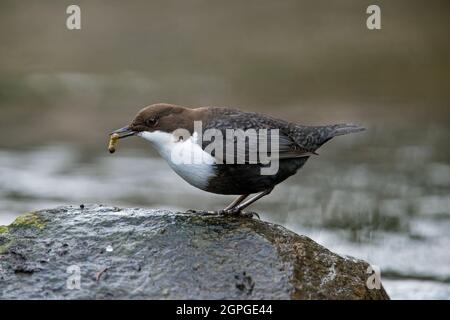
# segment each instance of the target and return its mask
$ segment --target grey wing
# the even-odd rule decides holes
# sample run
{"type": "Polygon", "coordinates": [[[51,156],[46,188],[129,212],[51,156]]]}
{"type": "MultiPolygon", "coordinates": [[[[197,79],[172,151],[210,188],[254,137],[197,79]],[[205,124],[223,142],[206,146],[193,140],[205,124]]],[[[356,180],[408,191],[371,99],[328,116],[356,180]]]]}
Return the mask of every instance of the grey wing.
{"type": "Polygon", "coordinates": [[[226,109],[220,116],[215,118],[219,120],[209,122],[204,129],[203,149],[211,154],[215,157],[217,163],[244,163],[248,164],[263,163],[270,157],[270,159],[284,159],[310,156],[312,153],[303,148],[294,141],[284,130],[288,125],[286,121],[271,118],[260,114],[252,113],[245,113],[238,110],[226,109]],[[205,131],[209,129],[209,133],[205,131]]]}

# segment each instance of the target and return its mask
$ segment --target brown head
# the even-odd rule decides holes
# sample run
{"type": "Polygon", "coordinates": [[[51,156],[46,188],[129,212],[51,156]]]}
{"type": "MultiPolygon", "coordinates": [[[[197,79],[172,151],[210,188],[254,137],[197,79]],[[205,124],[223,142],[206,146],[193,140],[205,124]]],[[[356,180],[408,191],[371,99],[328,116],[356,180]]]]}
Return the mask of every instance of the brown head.
{"type": "Polygon", "coordinates": [[[146,107],[139,111],[138,113],[129,125],[114,131],[110,134],[119,134],[119,139],[138,134],[139,132],[146,131],[150,132],[157,131],[167,132],[170,133],[177,129],[185,129],[192,133],[193,129],[194,120],[201,120],[201,114],[197,111],[200,109],[191,109],[170,104],[158,103],[146,107]]]}

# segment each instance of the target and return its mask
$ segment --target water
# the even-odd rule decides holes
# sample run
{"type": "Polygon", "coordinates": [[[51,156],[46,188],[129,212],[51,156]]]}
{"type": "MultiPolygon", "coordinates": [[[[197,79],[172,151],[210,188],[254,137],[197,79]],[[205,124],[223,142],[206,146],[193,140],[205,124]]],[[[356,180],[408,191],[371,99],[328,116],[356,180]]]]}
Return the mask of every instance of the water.
{"type": "MultiPolygon", "coordinates": [[[[413,131],[403,140],[399,131],[388,131],[373,127],[369,133],[338,138],[321,148],[320,155],[310,160],[298,174],[277,187],[272,194],[260,201],[251,208],[261,214],[262,219],[281,224],[298,233],[306,235],[335,252],[363,259],[381,268],[382,282],[393,299],[450,299],[450,164],[444,144],[448,136],[448,129],[431,127],[418,134],[413,131]],[[395,136],[396,140],[388,139],[395,136]]],[[[27,211],[69,204],[100,203],[121,206],[141,206],[155,208],[185,209],[189,208],[220,209],[231,201],[232,197],[209,194],[192,187],[175,175],[163,160],[151,153],[150,148],[128,148],[123,142],[114,156],[102,150],[94,152],[63,144],[38,147],[25,151],[0,149],[0,224],[8,224],[19,214],[27,211]]]]}

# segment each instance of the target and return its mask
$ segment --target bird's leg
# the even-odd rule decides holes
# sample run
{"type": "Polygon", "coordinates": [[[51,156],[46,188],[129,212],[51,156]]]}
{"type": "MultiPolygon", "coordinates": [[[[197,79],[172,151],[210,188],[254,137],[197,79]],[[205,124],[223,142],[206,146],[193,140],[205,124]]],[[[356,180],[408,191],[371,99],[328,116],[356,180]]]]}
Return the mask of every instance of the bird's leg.
{"type": "Polygon", "coordinates": [[[231,203],[226,207],[222,210],[224,211],[227,211],[233,208],[241,203],[250,195],[248,194],[243,194],[245,195],[241,195],[237,198],[231,203]]]}
{"type": "MultiPolygon", "coordinates": [[[[226,213],[231,214],[242,214],[242,210],[254,203],[254,202],[267,195],[270,194],[273,189],[273,188],[260,192],[251,198],[238,204],[231,208],[226,211],[226,213]]],[[[254,214],[259,217],[256,213],[250,213],[250,216],[253,216],[254,214]]]]}
{"type": "Polygon", "coordinates": [[[252,204],[259,199],[269,194],[270,194],[273,189],[273,188],[269,189],[268,189],[257,194],[253,197],[249,199],[234,207],[233,210],[241,211],[245,208],[252,204]]]}
{"type": "Polygon", "coordinates": [[[250,195],[248,194],[244,194],[246,195],[241,195],[238,197],[224,209],[217,211],[198,210],[192,209],[187,210],[186,213],[192,214],[209,215],[220,214],[224,214],[231,210],[232,209],[237,205],[238,205],[250,195]]]}

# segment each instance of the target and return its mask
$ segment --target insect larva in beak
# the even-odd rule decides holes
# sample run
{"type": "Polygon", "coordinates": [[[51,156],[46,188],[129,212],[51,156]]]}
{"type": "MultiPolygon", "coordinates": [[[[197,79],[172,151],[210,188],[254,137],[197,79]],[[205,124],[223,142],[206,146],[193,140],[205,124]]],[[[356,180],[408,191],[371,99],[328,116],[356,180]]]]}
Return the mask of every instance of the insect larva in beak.
{"type": "Polygon", "coordinates": [[[113,133],[110,137],[109,143],[108,145],[108,149],[110,153],[114,153],[116,150],[116,146],[118,142],[120,136],[116,133],[113,133]]]}

